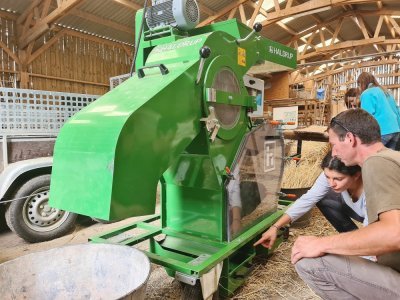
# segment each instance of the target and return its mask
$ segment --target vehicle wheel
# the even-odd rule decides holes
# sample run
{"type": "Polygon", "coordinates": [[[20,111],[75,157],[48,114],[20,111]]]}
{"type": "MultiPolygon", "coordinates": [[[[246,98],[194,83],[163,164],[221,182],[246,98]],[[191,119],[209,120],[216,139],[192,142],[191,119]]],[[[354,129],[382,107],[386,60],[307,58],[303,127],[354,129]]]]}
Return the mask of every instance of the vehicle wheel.
{"type": "Polygon", "coordinates": [[[5,214],[7,224],[11,230],[25,240],[32,243],[46,241],[62,236],[70,231],[74,228],[77,215],[73,213],[53,208],[48,205],[50,181],[50,175],[41,175],[31,179],[21,186],[14,196],[14,198],[28,197],[10,203],[5,214]]]}

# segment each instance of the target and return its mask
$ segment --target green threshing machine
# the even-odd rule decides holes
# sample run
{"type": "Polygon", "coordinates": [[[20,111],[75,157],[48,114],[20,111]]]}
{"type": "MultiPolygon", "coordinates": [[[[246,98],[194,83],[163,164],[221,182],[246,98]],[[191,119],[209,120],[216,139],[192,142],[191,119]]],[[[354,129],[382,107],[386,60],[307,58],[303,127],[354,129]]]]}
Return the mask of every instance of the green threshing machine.
{"type": "Polygon", "coordinates": [[[168,274],[187,284],[183,293],[201,292],[204,299],[211,297],[219,288],[219,294],[230,295],[242,284],[250,270],[254,256],[259,253],[268,254],[266,249],[252,247],[253,242],[284,212],[277,203],[283,168],[283,140],[280,128],[263,121],[256,127],[248,115],[256,108],[256,96],[249,92],[243,78],[252,66],[263,64],[264,68],[279,70],[296,68],[296,54],[293,49],[259,36],[260,23],[252,30],[234,19],[198,28],[199,10],[196,1],[158,0],[136,13],[136,72],[127,80],[72,117],[63,127],[56,141],[51,186],[50,204],[55,207],[104,220],[118,220],[134,216],[150,216],[122,228],[91,238],[92,242],[118,243],[126,245],[135,245],[144,241],[150,245],[147,254],[152,262],[164,266],[168,274]],[[160,182],[160,214],[155,214],[157,187],[160,182]],[[138,234],[129,234],[135,230],[139,230],[138,234]]]}

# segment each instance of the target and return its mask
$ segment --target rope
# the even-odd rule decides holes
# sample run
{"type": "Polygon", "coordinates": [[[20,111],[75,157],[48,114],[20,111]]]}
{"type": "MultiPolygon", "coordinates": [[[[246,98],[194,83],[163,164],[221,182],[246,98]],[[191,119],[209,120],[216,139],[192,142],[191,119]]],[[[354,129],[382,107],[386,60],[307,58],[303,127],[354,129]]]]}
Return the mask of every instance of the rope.
{"type": "Polygon", "coordinates": [[[40,192],[42,193],[31,194],[31,195],[18,198],[16,198],[8,200],[2,200],[0,203],[0,204],[4,204],[9,203],[20,200],[29,198],[35,196],[39,195],[43,195],[49,192],[40,192]]]}

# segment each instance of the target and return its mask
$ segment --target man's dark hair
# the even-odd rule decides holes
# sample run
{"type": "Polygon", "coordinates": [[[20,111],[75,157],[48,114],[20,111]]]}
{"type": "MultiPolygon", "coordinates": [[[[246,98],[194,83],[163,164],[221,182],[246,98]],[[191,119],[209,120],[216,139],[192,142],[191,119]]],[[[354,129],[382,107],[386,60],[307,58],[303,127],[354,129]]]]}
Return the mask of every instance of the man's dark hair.
{"type": "Polygon", "coordinates": [[[334,131],[338,136],[340,140],[344,140],[345,137],[348,131],[349,132],[359,137],[363,145],[364,144],[371,144],[381,141],[381,136],[380,129],[379,125],[373,116],[366,111],[357,107],[356,109],[347,110],[339,114],[332,119],[328,128],[334,131]]]}
{"type": "Polygon", "coordinates": [[[357,172],[361,172],[361,167],[357,165],[353,166],[346,166],[340,159],[336,157],[332,157],[332,154],[330,150],[325,157],[323,159],[321,163],[321,168],[323,169],[328,168],[329,170],[333,170],[345,175],[349,175],[352,176],[356,174],[357,172]]]}

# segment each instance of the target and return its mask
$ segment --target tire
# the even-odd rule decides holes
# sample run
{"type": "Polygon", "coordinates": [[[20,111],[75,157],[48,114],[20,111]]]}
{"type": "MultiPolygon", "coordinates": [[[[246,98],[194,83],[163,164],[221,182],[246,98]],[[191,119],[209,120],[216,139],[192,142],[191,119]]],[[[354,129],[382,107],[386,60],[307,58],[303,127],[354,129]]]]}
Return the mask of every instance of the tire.
{"type": "Polygon", "coordinates": [[[7,208],[5,213],[7,225],[13,231],[24,240],[31,243],[47,241],[60,237],[71,231],[75,226],[77,214],[49,207],[48,205],[50,181],[50,175],[43,175],[32,178],[19,188],[13,197],[16,198],[28,197],[10,203],[7,208]],[[42,194],[36,195],[34,195],[40,193],[42,194]]]}

